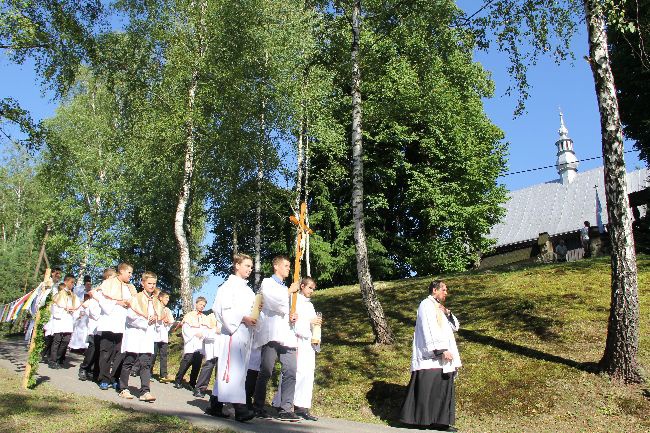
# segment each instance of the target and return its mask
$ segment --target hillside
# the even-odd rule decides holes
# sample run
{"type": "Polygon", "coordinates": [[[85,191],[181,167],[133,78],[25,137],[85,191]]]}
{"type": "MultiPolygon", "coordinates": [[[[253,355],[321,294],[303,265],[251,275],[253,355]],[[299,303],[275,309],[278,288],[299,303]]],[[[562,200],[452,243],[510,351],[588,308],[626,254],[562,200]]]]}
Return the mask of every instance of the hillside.
{"type": "MultiPolygon", "coordinates": [[[[459,344],[464,367],[457,382],[458,426],[471,432],[504,431],[556,432],[561,431],[650,431],[650,392],[647,385],[623,387],[610,383],[607,377],[590,373],[591,367],[600,359],[604,346],[610,296],[608,259],[602,258],[565,264],[543,265],[510,270],[443,276],[450,290],[447,305],[459,318],[462,329],[459,336],[459,344]]],[[[377,283],[378,292],[396,336],[397,343],[390,348],[375,347],[357,286],[349,286],[318,291],[314,299],[317,311],[322,311],[325,322],[323,351],[317,358],[317,380],[313,410],[320,415],[393,424],[409,377],[411,341],[417,306],[426,293],[428,282],[433,278],[415,278],[406,280],[377,283]]],[[[649,309],[650,295],[650,257],[641,255],[638,262],[641,305],[641,337],[639,358],[643,366],[650,365],[649,309]]]]}

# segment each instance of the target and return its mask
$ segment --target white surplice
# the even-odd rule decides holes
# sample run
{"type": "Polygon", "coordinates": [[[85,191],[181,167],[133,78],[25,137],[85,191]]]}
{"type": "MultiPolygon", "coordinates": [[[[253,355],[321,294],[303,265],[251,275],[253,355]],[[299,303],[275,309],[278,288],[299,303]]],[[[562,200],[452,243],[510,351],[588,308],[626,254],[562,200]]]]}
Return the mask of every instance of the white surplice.
{"type": "MultiPolygon", "coordinates": [[[[298,407],[307,409],[311,407],[315,369],[315,357],[316,349],[311,342],[312,333],[311,328],[311,321],[316,317],[316,313],[310,299],[299,293],[297,297],[296,308],[298,319],[295,323],[294,328],[297,343],[297,357],[296,380],[293,405],[298,407]]],[[[279,381],[280,385],[272,403],[276,407],[280,407],[280,402],[282,374],[279,381]]]]}
{"type": "Polygon", "coordinates": [[[440,304],[430,295],[420,303],[418,310],[412,348],[412,354],[411,371],[426,369],[442,369],[444,373],[454,372],[462,365],[455,339],[454,332],[459,329],[459,322],[452,313],[449,320],[443,312],[440,304]],[[445,361],[442,356],[436,356],[434,351],[448,350],[453,356],[452,361],[445,361]]]}
{"type": "Polygon", "coordinates": [[[254,338],[253,347],[260,347],[269,342],[274,341],[285,347],[296,348],[296,341],[295,334],[290,326],[289,321],[290,306],[288,290],[286,286],[278,281],[273,277],[263,279],[260,288],[263,298],[263,308],[260,314],[254,338]]]}
{"type": "MultiPolygon", "coordinates": [[[[145,353],[154,354],[154,341],[156,334],[155,324],[149,324],[149,320],[136,312],[130,307],[127,312],[125,326],[121,348],[122,353],[130,352],[133,353],[145,353]]],[[[149,301],[148,306],[148,316],[151,317],[155,314],[154,310],[153,303],[149,301]]]]}
{"type": "Polygon", "coordinates": [[[73,315],[74,322],[72,335],[68,347],[71,349],[86,349],[88,345],[87,339],[89,318],[87,310],[82,306],[75,311],[73,315]]]}
{"type": "Polygon", "coordinates": [[[252,333],[250,329],[242,323],[243,316],[250,316],[255,297],[254,293],[245,280],[235,275],[231,275],[218,289],[212,309],[221,325],[221,334],[216,337],[220,339],[221,350],[218,357],[217,376],[214,386],[213,395],[217,396],[220,402],[229,403],[246,403],[245,384],[251,347],[252,333]]]}

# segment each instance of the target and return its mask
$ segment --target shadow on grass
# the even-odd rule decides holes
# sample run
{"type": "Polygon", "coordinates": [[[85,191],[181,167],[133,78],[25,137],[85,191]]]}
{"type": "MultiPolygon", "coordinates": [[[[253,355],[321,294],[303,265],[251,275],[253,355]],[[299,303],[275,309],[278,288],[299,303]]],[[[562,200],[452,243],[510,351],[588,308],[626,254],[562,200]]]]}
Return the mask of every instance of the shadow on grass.
{"type": "Polygon", "coordinates": [[[384,381],[373,381],[371,389],[367,392],[366,397],[372,413],[383,421],[395,427],[404,425],[399,421],[399,414],[406,391],[407,387],[402,384],[391,383],[384,381]]]}
{"type": "Polygon", "coordinates": [[[476,343],[493,347],[502,350],[535,359],[564,365],[585,372],[596,373],[598,369],[597,363],[589,362],[583,363],[528,347],[489,336],[471,330],[461,329],[458,332],[463,339],[476,343]]]}

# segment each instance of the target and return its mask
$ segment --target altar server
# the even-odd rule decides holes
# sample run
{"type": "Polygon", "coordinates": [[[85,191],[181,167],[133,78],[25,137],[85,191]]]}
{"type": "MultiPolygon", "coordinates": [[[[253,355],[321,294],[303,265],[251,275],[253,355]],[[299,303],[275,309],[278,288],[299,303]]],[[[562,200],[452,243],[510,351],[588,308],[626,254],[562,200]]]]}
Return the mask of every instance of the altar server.
{"type": "MultiPolygon", "coordinates": [[[[52,270],[49,281],[43,282],[39,286],[41,290],[41,293],[38,298],[38,302],[34,303],[34,307],[31,312],[33,317],[35,317],[37,310],[47,303],[59,290],[59,281],[62,275],[62,270],[57,267],[52,270]]],[[[41,353],[43,362],[48,362],[53,339],[53,334],[50,329],[50,321],[46,322],[43,327],[45,344],[42,354],[41,353]]],[[[32,319],[29,326],[26,335],[30,335],[26,339],[31,338],[34,324],[34,320],[32,319]]]]}
{"type": "Polygon", "coordinates": [[[119,397],[126,399],[133,399],[134,397],[128,389],[128,382],[132,367],[137,361],[140,366],[139,372],[141,383],[139,401],[153,402],[157,399],[150,391],[151,366],[154,350],[154,342],[156,334],[156,322],[162,319],[163,307],[155,293],[157,277],[154,273],[146,271],[142,275],[142,283],[143,290],[131,298],[127,312],[125,328],[121,349],[124,356],[120,377],[120,392],[119,397]]]}
{"type": "Polygon", "coordinates": [[[455,422],[455,394],[454,379],[457,369],[462,366],[454,335],[460,326],[458,320],[444,305],[448,290],[443,281],[433,281],[429,287],[429,296],[421,302],[418,309],[412,348],[411,377],[400,413],[400,421],[407,424],[422,426],[431,426],[448,431],[457,431],[453,426],[455,422]]]}
{"type": "Polygon", "coordinates": [[[51,308],[50,330],[53,334],[53,338],[49,360],[49,366],[56,369],[61,368],[73,329],[74,323],[73,313],[82,305],[79,300],[72,291],[75,281],[74,276],[67,274],[64,279],[63,286],[59,288],[59,292],[54,296],[51,308]]]}
{"type": "Polygon", "coordinates": [[[156,323],[156,333],[154,351],[154,356],[152,362],[152,374],[153,372],[156,358],[160,357],[159,383],[166,383],[173,382],[174,378],[168,376],[168,364],[169,332],[174,324],[174,318],[171,310],[167,307],[170,297],[169,293],[160,290],[157,296],[163,307],[162,319],[156,323]]]}
{"type": "MultiPolygon", "coordinates": [[[[87,298],[82,305],[86,310],[88,317],[87,337],[88,345],[84,353],[84,359],[80,365],[78,375],[79,379],[83,381],[88,380],[97,381],[99,373],[99,366],[98,362],[99,352],[99,344],[100,334],[97,330],[98,321],[101,315],[101,309],[97,300],[93,298],[91,292],[86,293],[87,298]]],[[[103,281],[115,276],[117,272],[112,268],[106,268],[103,273],[103,281]]]]}
{"type": "Polygon", "coordinates": [[[83,303],[90,297],[85,296],[80,299],[81,305],[75,312],[73,315],[74,322],[73,326],[73,330],[68,347],[70,350],[85,350],[88,346],[87,338],[88,332],[88,313],[85,308],[83,303]]]}
{"type": "Polygon", "coordinates": [[[299,315],[290,313],[289,295],[299,289],[298,281],[289,288],[283,282],[290,274],[290,263],[288,258],[284,256],[278,256],[273,259],[274,274],[269,278],[265,278],[261,284],[260,291],[263,297],[263,306],[255,333],[253,347],[261,347],[261,364],[255,388],[254,405],[256,416],[263,418],[270,418],[264,408],[266,398],[267,384],[273,372],[276,360],[280,360],[282,374],[280,410],[278,414],[278,420],[295,422],[301,419],[293,412],[293,404],[296,376],[296,350],[297,344],[295,334],[290,324],[294,324],[299,315]]]}
{"type": "Polygon", "coordinates": [[[203,358],[203,340],[207,333],[208,328],[207,324],[208,318],[202,313],[208,301],[202,296],[195,301],[195,310],[188,313],[182,318],[182,333],[184,342],[183,355],[174,383],[174,387],[178,389],[183,387],[182,382],[184,375],[191,366],[189,384],[192,389],[196,386],[196,382],[203,358]]]}
{"type": "MultiPolygon", "coordinates": [[[[316,421],[319,419],[310,413],[314,381],[316,351],[320,351],[320,341],[312,343],[312,327],[316,325],[321,326],[322,318],[317,314],[311,302],[311,298],[316,288],[316,281],[310,277],[304,277],[300,283],[300,291],[297,297],[296,310],[298,316],[294,329],[297,341],[297,359],[295,392],[293,401],[295,414],[306,420],[316,421]]],[[[280,386],[273,401],[273,406],[280,407],[281,386],[280,386]]]]}
{"type": "Polygon", "coordinates": [[[193,396],[200,398],[204,397],[208,387],[212,374],[215,369],[221,349],[221,340],[220,335],[221,327],[213,311],[211,314],[207,315],[207,328],[206,333],[203,339],[203,346],[204,362],[199,373],[194,391],[193,396]]]}
{"type": "Polygon", "coordinates": [[[112,385],[115,389],[120,385],[116,382],[111,367],[115,368],[117,363],[116,356],[121,353],[121,345],[125,326],[128,304],[131,298],[136,294],[135,287],[129,283],[133,272],[132,266],[126,263],[121,263],[117,269],[117,275],[104,281],[97,289],[90,292],[94,299],[98,301],[101,309],[101,313],[96,330],[102,334],[99,340],[99,388],[107,391],[112,385]]]}
{"type": "Polygon", "coordinates": [[[86,275],[83,280],[83,284],[82,284],[75,286],[74,291],[75,295],[79,298],[81,302],[85,302],[84,301],[85,294],[89,292],[92,288],[92,280],[90,276],[91,275],[86,275]]]}
{"type": "Polygon", "coordinates": [[[250,316],[255,299],[255,294],[248,285],[247,280],[252,270],[253,265],[251,257],[245,254],[236,254],[234,258],[234,272],[219,288],[216,295],[213,310],[222,326],[221,331],[221,353],[218,358],[217,378],[215,382],[210,408],[208,413],[219,416],[222,410],[223,403],[232,403],[235,410],[235,419],[242,422],[251,419],[256,415],[246,405],[246,381],[251,345],[252,332],[258,321],[250,316]]]}

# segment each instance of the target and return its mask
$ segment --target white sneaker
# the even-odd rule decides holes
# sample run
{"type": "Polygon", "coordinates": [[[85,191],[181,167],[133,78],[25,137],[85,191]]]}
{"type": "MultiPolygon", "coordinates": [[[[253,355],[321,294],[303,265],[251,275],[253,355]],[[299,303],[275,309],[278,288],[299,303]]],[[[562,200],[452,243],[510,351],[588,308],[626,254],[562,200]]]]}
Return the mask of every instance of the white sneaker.
{"type": "Polygon", "coordinates": [[[125,389],[121,391],[118,396],[121,398],[128,399],[134,399],[134,397],[130,392],[128,389],[125,389]]]}
{"type": "Polygon", "coordinates": [[[149,392],[147,392],[145,393],[139,397],[139,400],[145,402],[154,402],[156,399],[156,397],[152,394],[149,392]]]}

